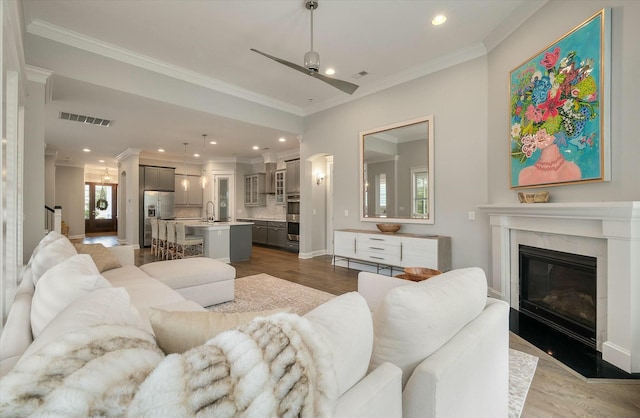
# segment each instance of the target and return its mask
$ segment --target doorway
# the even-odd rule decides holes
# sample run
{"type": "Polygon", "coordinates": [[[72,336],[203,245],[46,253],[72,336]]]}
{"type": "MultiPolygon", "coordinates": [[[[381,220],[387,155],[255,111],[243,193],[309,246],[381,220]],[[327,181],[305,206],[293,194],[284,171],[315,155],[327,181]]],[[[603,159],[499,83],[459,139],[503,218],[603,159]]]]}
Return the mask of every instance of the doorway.
{"type": "Polygon", "coordinates": [[[117,184],[85,182],[85,206],[84,210],[85,218],[85,233],[113,233],[117,232],[117,184]]]}
{"type": "Polygon", "coordinates": [[[235,195],[234,191],[235,185],[235,181],[233,172],[215,171],[213,173],[212,191],[214,206],[214,215],[216,220],[221,221],[232,221],[234,216],[234,207],[235,195]]]}

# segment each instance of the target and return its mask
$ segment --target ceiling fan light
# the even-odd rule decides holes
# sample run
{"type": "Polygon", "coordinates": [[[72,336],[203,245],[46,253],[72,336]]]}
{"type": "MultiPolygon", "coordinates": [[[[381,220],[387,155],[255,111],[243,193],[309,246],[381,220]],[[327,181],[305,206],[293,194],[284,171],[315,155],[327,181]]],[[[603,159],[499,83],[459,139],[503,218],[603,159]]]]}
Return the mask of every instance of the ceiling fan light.
{"type": "Polygon", "coordinates": [[[305,52],[304,61],[304,67],[315,72],[317,72],[319,68],[320,64],[320,58],[318,53],[314,51],[310,51],[306,53],[305,52]]]}

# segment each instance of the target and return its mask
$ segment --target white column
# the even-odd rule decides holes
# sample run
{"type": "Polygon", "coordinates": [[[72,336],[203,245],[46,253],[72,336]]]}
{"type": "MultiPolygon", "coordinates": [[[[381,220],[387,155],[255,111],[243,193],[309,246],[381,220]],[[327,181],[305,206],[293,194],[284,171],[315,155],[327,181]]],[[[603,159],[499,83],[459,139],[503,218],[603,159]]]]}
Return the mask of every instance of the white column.
{"type": "Polygon", "coordinates": [[[640,221],[633,221],[604,220],[603,225],[603,234],[608,240],[607,248],[608,258],[608,284],[607,289],[608,299],[607,336],[602,348],[603,359],[625,371],[632,373],[640,373],[640,221]],[[626,277],[630,280],[618,280],[626,277]]]}

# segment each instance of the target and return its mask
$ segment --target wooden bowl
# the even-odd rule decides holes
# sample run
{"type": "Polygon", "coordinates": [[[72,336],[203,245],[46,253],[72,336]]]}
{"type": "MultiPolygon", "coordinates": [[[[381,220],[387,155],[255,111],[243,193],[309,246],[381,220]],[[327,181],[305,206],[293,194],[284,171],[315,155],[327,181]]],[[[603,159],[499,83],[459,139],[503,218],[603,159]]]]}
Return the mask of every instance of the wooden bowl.
{"type": "Polygon", "coordinates": [[[433,269],[426,268],[420,267],[407,267],[403,269],[405,273],[395,277],[398,277],[413,281],[420,281],[425,280],[434,276],[441,274],[441,271],[433,269]]]}
{"type": "Polygon", "coordinates": [[[401,229],[401,225],[399,224],[376,224],[377,227],[381,232],[386,233],[394,233],[401,229]]]}

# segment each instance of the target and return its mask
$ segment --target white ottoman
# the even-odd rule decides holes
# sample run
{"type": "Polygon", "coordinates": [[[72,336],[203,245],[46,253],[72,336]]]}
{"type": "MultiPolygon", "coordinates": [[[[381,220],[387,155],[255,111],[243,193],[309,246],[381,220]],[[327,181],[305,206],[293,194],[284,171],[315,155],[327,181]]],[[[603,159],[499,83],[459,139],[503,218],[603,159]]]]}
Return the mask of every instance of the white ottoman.
{"type": "Polygon", "coordinates": [[[180,293],[185,299],[195,301],[204,307],[234,300],[234,283],[236,272],[234,267],[219,261],[203,257],[162,261],[145,264],[140,267],[144,272],[180,293]]]}

